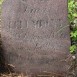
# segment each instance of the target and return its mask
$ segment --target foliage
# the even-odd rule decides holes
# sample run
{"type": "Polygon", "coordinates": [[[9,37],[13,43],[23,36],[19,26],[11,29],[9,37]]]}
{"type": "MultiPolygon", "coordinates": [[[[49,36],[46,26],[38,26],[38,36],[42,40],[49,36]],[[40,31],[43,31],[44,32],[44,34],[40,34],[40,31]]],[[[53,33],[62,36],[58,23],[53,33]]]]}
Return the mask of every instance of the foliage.
{"type": "Polygon", "coordinates": [[[2,4],[3,0],[0,0],[0,6],[2,4]]]}
{"type": "Polygon", "coordinates": [[[68,0],[68,17],[70,21],[70,22],[74,21],[75,17],[77,17],[77,2],[74,1],[76,0],[68,0]]]}
{"type": "Polygon", "coordinates": [[[77,47],[77,2],[74,0],[68,0],[68,16],[71,27],[71,34],[70,32],[72,42],[72,46],[70,48],[70,53],[74,53],[76,51],[77,47]]]}
{"type": "Polygon", "coordinates": [[[72,45],[70,48],[70,53],[74,53],[75,50],[76,52],[76,45],[72,45]]]}
{"type": "Polygon", "coordinates": [[[0,15],[1,13],[1,6],[3,2],[3,0],[0,0],[0,15]]]}

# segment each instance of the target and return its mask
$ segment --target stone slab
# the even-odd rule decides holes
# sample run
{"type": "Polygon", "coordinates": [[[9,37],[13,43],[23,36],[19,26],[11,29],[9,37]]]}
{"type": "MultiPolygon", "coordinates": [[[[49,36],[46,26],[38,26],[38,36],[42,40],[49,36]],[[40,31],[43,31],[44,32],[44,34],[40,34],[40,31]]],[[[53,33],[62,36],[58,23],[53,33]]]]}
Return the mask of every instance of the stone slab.
{"type": "Polygon", "coordinates": [[[29,74],[46,71],[51,72],[66,72],[68,69],[69,64],[65,61],[66,57],[67,59],[69,54],[70,38],[70,31],[68,26],[67,14],[68,16],[67,9],[67,0],[4,0],[4,2],[2,8],[2,29],[1,34],[2,38],[3,46],[5,53],[5,57],[9,64],[11,64],[15,66],[15,71],[25,72],[25,73],[29,74]]]}

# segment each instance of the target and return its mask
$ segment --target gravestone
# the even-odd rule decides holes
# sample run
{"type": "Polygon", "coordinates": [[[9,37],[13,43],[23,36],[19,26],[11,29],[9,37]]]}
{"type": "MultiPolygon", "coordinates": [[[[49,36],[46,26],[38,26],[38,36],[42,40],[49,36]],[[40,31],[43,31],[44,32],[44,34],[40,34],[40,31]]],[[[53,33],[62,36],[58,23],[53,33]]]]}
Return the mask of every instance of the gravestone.
{"type": "Polygon", "coordinates": [[[1,33],[3,46],[5,53],[5,57],[9,64],[13,64],[11,65],[15,66],[15,71],[26,72],[24,73],[31,74],[35,74],[35,73],[47,71],[48,72],[59,72],[57,73],[65,72],[68,70],[68,66],[69,66],[65,59],[67,59],[69,54],[70,38],[70,32],[67,19],[67,14],[68,16],[67,9],[67,0],[4,0],[4,2],[2,8],[2,31],[1,33]]]}

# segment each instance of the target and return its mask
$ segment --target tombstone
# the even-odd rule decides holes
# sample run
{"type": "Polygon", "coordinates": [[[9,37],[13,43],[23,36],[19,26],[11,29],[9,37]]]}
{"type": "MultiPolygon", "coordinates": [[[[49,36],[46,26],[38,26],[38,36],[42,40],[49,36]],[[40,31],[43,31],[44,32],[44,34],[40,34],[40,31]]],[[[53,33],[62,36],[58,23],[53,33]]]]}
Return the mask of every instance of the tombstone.
{"type": "Polygon", "coordinates": [[[67,72],[69,64],[66,62],[66,58],[67,59],[69,54],[70,38],[70,30],[68,25],[67,14],[68,16],[67,9],[67,0],[5,0],[2,7],[2,31],[1,33],[3,46],[5,53],[5,57],[8,63],[13,65],[16,72],[17,71],[24,72],[30,75],[31,74],[33,74],[46,71],[49,72],[55,72],[53,73],[59,72],[57,73],[67,72]]]}

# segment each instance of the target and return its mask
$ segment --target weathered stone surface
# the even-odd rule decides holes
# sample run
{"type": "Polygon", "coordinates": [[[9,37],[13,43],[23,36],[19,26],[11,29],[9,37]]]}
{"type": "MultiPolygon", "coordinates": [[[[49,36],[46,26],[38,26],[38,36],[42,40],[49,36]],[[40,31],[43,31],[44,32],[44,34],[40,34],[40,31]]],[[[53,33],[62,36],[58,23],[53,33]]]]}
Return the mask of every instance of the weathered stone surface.
{"type": "Polygon", "coordinates": [[[66,72],[68,69],[68,63],[64,60],[68,57],[69,51],[70,41],[69,32],[69,28],[67,25],[67,0],[5,0],[3,4],[2,19],[2,32],[1,32],[3,44],[4,49],[6,58],[7,59],[9,64],[13,64],[15,67],[17,72],[18,71],[25,72],[30,74],[33,73],[47,71],[52,72],[66,72]]]}

